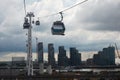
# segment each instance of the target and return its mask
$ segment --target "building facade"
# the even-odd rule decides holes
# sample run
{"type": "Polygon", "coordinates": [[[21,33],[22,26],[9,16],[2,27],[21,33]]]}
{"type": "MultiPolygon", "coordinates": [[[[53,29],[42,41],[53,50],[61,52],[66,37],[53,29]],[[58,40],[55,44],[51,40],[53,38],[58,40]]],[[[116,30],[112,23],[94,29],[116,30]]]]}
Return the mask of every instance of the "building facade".
{"type": "Polygon", "coordinates": [[[25,57],[12,57],[12,62],[17,61],[22,61],[20,62],[25,61],[25,57]]]}
{"type": "Polygon", "coordinates": [[[38,59],[38,63],[43,63],[43,43],[41,42],[39,42],[37,46],[37,48],[38,56],[37,54],[38,59]]]}
{"type": "Polygon", "coordinates": [[[68,66],[68,57],[66,55],[66,49],[65,51],[64,46],[59,46],[59,50],[58,59],[58,66],[68,66]]]}
{"type": "Polygon", "coordinates": [[[81,62],[81,53],[79,53],[77,49],[73,47],[71,48],[70,49],[70,66],[80,66],[81,62]]]}
{"type": "Polygon", "coordinates": [[[95,54],[93,58],[93,61],[95,65],[115,65],[115,48],[112,46],[107,47],[109,48],[103,48],[103,50],[98,52],[98,54],[95,54]]]}
{"type": "Polygon", "coordinates": [[[12,67],[25,67],[26,65],[25,57],[12,57],[12,67]]]}
{"type": "Polygon", "coordinates": [[[52,66],[56,65],[55,64],[55,62],[54,51],[54,47],[52,43],[48,44],[48,64],[52,66]]]}

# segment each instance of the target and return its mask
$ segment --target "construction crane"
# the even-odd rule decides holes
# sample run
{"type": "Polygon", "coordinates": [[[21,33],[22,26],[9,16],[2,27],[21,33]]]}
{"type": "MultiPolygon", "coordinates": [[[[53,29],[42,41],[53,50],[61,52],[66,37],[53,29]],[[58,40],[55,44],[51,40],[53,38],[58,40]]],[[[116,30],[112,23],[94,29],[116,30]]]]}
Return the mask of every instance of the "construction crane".
{"type": "Polygon", "coordinates": [[[117,55],[116,58],[117,56],[120,60],[120,56],[117,45],[115,42],[116,53],[117,51],[117,55]]]}

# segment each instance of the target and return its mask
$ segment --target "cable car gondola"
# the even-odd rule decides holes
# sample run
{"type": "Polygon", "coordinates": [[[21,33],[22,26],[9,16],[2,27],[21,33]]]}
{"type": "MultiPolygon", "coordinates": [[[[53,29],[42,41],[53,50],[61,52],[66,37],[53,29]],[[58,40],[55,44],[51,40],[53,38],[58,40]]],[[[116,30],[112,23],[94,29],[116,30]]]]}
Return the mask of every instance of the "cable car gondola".
{"type": "Polygon", "coordinates": [[[24,21],[23,28],[25,29],[29,29],[30,25],[29,21],[28,23],[28,18],[25,18],[25,23],[24,21]]]}
{"type": "Polygon", "coordinates": [[[40,21],[38,19],[36,22],[37,27],[38,26],[40,25],[40,21]]]}
{"type": "Polygon", "coordinates": [[[55,21],[52,26],[51,31],[53,35],[64,35],[65,29],[64,23],[62,21],[63,19],[62,12],[60,12],[61,16],[61,20],[59,21],[55,21]]]}
{"type": "Polygon", "coordinates": [[[40,24],[39,17],[35,24],[38,26],[40,25],[40,24]]]}
{"type": "Polygon", "coordinates": [[[54,21],[52,28],[51,27],[52,31],[52,34],[55,35],[64,35],[65,29],[64,23],[60,21],[56,21],[55,23],[54,21]]]}

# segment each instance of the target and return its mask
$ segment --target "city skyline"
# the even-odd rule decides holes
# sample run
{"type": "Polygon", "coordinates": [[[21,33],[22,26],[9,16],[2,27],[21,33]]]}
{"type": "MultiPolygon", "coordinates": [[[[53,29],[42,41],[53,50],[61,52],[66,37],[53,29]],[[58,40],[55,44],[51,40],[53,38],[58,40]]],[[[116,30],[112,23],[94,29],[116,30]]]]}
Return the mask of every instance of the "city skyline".
{"type": "MultiPolygon", "coordinates": [[[[38,64],[45,63],[46,63],[49,65],[55,66],[54,67],[58,65],[59,66],[73,66],[88,65],[104,65],[102,66],[107,65],[113,65],[117,64],[115,62],[115,47],[113,46],[104,47],[103,49],[97,52],[97,54],[94,54],[90,59],[90,56],[87,60],[83,61],[81,55],[80,51],[79,51],[74,47],[70,47],[69,50],[69,55],[70,56],[66,55],[66,51],[64,47],[65,46],[60,46],[58,47],[58,51],[59,51],[57,55],[57,59],[55,56],[54,49],[54,44],[50,43],[48,45],[48,52],[47,56],[48,54],[47,63],[46,61],[43,57],[44,57],[43,53],[44,55],[43,47],[44,47],[42,42],[38,42],[37,49],[38,49],[38,53],[36,53],[36,57],[37,55],[35,62],[40,63],[38,64]]],[[[25,56],[23,57],[17,57],[13,56],[12,59],[12,61],[18,61],[20,60],[25,61],[25,56]]]]}
{"type": "MultiPolygon", "coordinates": [[[[120,39],[119,33],[120,27],[119,29],[120,23],[119,25],[120,17],[120,10],[119,12],[120,4],[119,6],[120,1],[108,0],[104,1],[92,0],[88,0],[86,3],[76,7],[64,13],[64,19],[63,21],[65,24],[66,29],[65,36],[53,36],[50,31],[51,26],[52,28],[52,23],[57,20],[59,20],[59,15],[54,16],[45,18],[40,18],[41,24],[39,27],[33,25],[33,53],[35,52],[36,48],[35,41],[35,37],[39,37],[38,38],[39,41],[44,42],[44,45],[47,46],[48,43],[52,43],[56,45],[54,46],[57,47],[60,45],[64,45],[67,49],[71,46],[72,47],[76,47],[78,50],[83,52],[88,51],[97,51],[109,45],[109,44],[113,44],[116,42],[119,49],[120,45],[119,43],[120,39]]],[[[3,0],[5,1],[1,1],[0,10],[1,15],[0,16],[0,28],[1,26],[0,35],[0,54],[2,61],[4,58],[3,56],[11,57],[11,54],[21,55],[25,55],[26,51],[26,39],[27,41],[26,32],[22,27],[23,23],[24,14],[23,7],[23,1],[17,0],[19,1],[13,0],[9,1],[7,0],[3,0]]],[[[81,1],[77,0],[54,0],[54,2],[49,0],[42,0],[36,1],[30,0],[32,1],[27,1],[27,10],[30,11],[32,10],[35,14],[36,18],[35,17],[35,21],[37,17],[46,16],[46,15],[54,13],[64,9],[70,6],[79,2],[81,1]],[[33,7],[37,6],[35,9],[33,7]],[[55,7],[51,6],[54,5],[55,7]]],[[[45,49],[46,53],[47,52],[47,48],[46,46],[45,49]]]]}
{"type": "MultiPolygon", "coordinates": [[[[33,60],[36,61],[36,60],[40,62],[40,63],[44,61],[48,61],[49,52],[50,50],[50,54],[51,53],[51,49],[53,49],[52,54],[51,56],[55,57],[55,61],[59,61],[58,60],[59,53],[62,53],[60,52],[59,51],[59,47],[63,47],[65,46],[59,46],[58,45],[57,50],[55,50],[54,45],[55,44],[51,43],[47,44],[52,46],[54,47],[52,47],[49,49],[49,46],[48,47],[49,50],[48,52],[46,52],[44,51],[44,47],[45,47],[43,42],[38,42],[37,46],[38,48],[37,47],[37,52],[34,52],[33,55],[33,60]]],[[[86,61],[88,59],[94,58],[94,55],[99,54],[100,50],[103,50],[101,49],[97,51],[85,52],[80,51],[75,47],[69,47],[69,49],[66,49],[66,46],[65,48],[65,52],[67,57],[70,58],[70,52],[71,54],[70,49],[70,48],[74,48],[72,49],[76,48],[74,49],[78,52],[77,53],[81,54],[81,59],[82,61],[86,61]]],[[[21,52],[20,54],[16,53],[10,54],[12,55],[8,55],[5,57],[6,56],[2,57],[5,58],[2,60],[1,58],[0,61],[10,61],[11,61],[12,57],[25,57],[27,60],[27,55],[28,54],[24,53],[21,52]],[[5,59],[6,57],[8,59],[5,59]]],[[[119,60],[117,60],[118,58],[117,54],[116,56],[117,52],[116,51],[114,55],[117,57],[115,57],[116,61],[116,64],[120,63],[119,62],[119,60]]],[[[111,46],[113,45],[108,45],[111,46]]],[[[108,47],[107,45],[106,47],[108,47]]],[[[113,47],[115,47],[114,45],[113,47]]]]}

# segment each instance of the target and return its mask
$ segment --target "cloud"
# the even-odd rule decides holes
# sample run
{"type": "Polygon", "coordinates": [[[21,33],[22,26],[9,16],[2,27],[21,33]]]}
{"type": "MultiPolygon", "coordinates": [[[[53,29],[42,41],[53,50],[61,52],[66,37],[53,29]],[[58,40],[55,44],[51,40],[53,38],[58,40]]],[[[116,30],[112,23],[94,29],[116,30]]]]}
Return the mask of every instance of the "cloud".
{"type": "MultiPolygon", "coordinates": [[[[58,12],[76,3],[81,2],[78,0],[53,0],[55,1],[49,0],[41,0],[38,2],[36,2],[32,0],[31,2],[26,2],[27,4],[27,11],[33,11],[35,15],[34,21],[35,19],[36,21],[38,17],[40,17],[39,19],[42,25],[38,26],[34,26],[33,24],[33,36],[32,34],[33,40],[33,51],[35,51],[36,45],[35,37],[39,37],[39,42],[43,42],[44,44],[45,52],[47,52],[47,47],[48,43],[54,43],[57,53],[58,47],[58,46],[63,45],[64,45],[67,50],[69,50],[69,47],[76,47],[81,51],[85,51],[98,50],[104,47],[110,43],[116,42],[118,43],[120,39],[117,34],[120,32],[115,32],[119,30],[120,13],[119,8],[120,1],[108,0],[100,1],[96,0],[94,1],[90,0],[82,5],[76,7],[63,13],[64,17],[63,21],[66,27],[66,29],[65,36],[54,36],[51,34],[51,30],[52,24],[53,22],[60,19],[60,15],[59,14],[54,16],[46,17],[42,17],[44,16],[58,12]]],[[[0,28],[1,26],[0,33],[0,51],[3,52],[7,51],[16,52],[26,51],[26,46],[27,35],[26,37],[27,30],[23,30],[24,15],[25,17],[23,6],[23,1],[19,0],[18,1],[14,0],[8,1],[9,0],[4,0],[0,5],[0,14],[1,12],[0,19],[0,28]]]]}
{"type": "Polygon", "coordinates": [[[86,7],[83,9],[79,9],[79,10],[76,14],[76,19],[78,20],[75,20],[81,24],[82,23],[86,24],[82,26],[82,28],[95,31],[95,30],[100,31],[119,31],[120,29],[119,25],[120,26],[119,20],[120,22],[120,10],[119,12],[120,5],[120,1],[118,0],[116,1],[112,0],[96,1],[91,1],[93,0],[89,1],[85,4],[88,4],[82,7],[86,7]]]}

